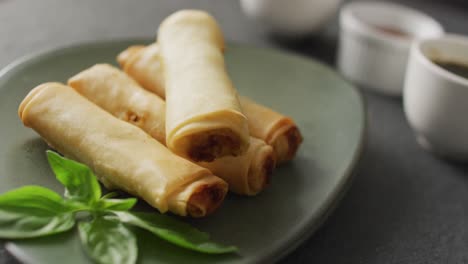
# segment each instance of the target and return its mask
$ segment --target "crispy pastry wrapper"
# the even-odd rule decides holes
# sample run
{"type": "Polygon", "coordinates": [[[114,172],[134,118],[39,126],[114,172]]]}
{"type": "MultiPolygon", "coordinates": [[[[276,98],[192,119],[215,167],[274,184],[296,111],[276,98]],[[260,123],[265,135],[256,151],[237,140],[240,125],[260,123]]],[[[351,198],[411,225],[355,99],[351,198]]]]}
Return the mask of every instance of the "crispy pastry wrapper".
{"type": "Polygon", "coordinates": [[[165,113],[165,108],[164,101],[156,96],[147,96],[151,93],[139,87],[138,83],[119,70],[108,64],[98,64],[81,72],[72,77],[68,80],[68,85],[74,89],[79,93],[98,105],[105,110],[120,119],[133,124],[139,127],[161,143],[165,144],[165,115],[155,115],[155,113],[165,113]]]}
{"type": "Polygon", "coordinates": [[[122,68],[126,73],[134,78],[140,85],[164,98],[165,98],[164,83],[164,79],[161,66],[159,52],[159,46],[155,43],[147,46],[139,45],[132,46],[119,54],[117,59],[122,68]],[[139,52],[144,49],[144,52],[139,52]]]}
{"type": "Polygon", "coordinates": [[[85,98],[68,86],[58,83],[45,83],[34,88],[25,98],[19,106],[19,115],[24,125],[33,129],[44,138],[47,143],[64,155],[87,165],[95,172],[99,180],[109,189],[120,189],[143,199],[162,213],[169,211],[182,216],[190,215],[196,217],[202,217],[214,211],[222,202],[227,191],[227,184],[221,179],[213,175],[210,171],[173,154],[163,145],[139,128],[116,118],[103,110],[85,98]]]}
{"type": "Polygon", "coordinates": [[[208,169],[217,175],[221,175],[229,184],[229,190],[237,194],[253,196],[257,194],[265,188],[269,184],[271,175],[276,163],[273,148],[265,143],[264,141],[251,137],[250,146],[247,152],[237,157],[224,157],[212,162],[200,162],[198,164],[208,169]]]}
{"type": "MultiPolygon", "coordinates": [[[[250,135],[262,139],[273,147],[275,151],[278,163],[282,163],[293,159],[303,140],[302,136],[294,120],[254,101],[241,96],[240,101],[244,114],[247,115],[250,135]]],[[[146,89],[158,95],[163,98],[165,98],[164,74],[162,70],[162,64],[158,55],[158,45],[155,43],[148,46],[138,45],[132,46],[120,53],[117,59],[123,70],[138,82],[146,89]]]]}
{"type": "Polygon", "coordinates": [[[174,153],[195,161],[212,161],[219,157],[240,155],[247,151],[250,140],[246,116],[242,112],[237,93],[230,80],[225,68],[223,52],[224,45],[222,33],[214,18],[205,12],[194,10],[183,10],[174,13],[165,19],[161,24],[158,31],[159,52],[163,67],[166,96],[166,144],[174,153]]]}
{"type": "MultiPolygon", "coordinates": [[[[113,115],[145,130],[160,142],[164,144],[165,137],[164,133],[165,103],[160,97],[142,88],[126,74],[115,67],[105,64],[98,64],[77,74],[69,79],[68,84],[85,97],[113,115]],[[126,113],[132,113],[136,118],[130,119],[126,113]],[[134,122],[137,118],[138,122],[134,122]]],[[[275,164],[274,150],[262,140],[251,138],[250,146],[245,153],[236,157],[229,156],[217,159],[212,162],[198,162],[200,166],[210,169],[213,173],[226,181],[229,185],[229,190],[242,195],[255,195],[266,187],[275,164]]]]}
{"type": "Polygon", "coordinates": [[[265,106],[258,104],[246,97],[241,97],[241,104],[248,118],[250,130],[253,136],[263,139],[268,144],[274,148],[278,162],[280,163],[293,159],[299,147],[303,140],[301,133],[295,123],[292,119],[277,112],[265,106]]]}

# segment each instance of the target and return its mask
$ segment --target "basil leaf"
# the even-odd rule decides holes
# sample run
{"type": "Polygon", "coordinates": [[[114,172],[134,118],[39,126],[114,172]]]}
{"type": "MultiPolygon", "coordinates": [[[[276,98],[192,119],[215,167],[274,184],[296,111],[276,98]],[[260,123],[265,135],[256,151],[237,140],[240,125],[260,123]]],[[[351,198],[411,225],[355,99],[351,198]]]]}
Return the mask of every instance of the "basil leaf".
{"type": "Polygon", "coordinates": [[[47,155],[49,163],[58,180],[65,186],[65,197],[71,199],[90,205],[99,200],[101,196],[101,189],[94,173],[85,165],[61,156],[53,151],[48,150],[47,155]]]}
{"type": "Polygon", "coordinates": [[[128,198],[126,199],[102,199],[97,203],[96,208],[103,210],[123,211],[127,211],[129,210],[136,204],[137,200],[136,198],[128,198]]]}
{"type": "Polygon", "coordinates": [[[101,199],[105,199],[117,197],[118,195],[118,193],[116,192],[110,192],[106,194],[101,197],[101,199]]]}
{"type": "Polygon", "coordinates": [[[121,223],[99,217],[90,222],[79,222],[79,232],[82,243],[86,252],[92,259],[98,263],[106,264],[123,263],[135,263],[137,258],[138,249],[136,239],[134,235],[126,226],[121,223]]]}
{"type": "Polygon", "coordinates": [[[207,233],[202,232],[191,226],[168,216],[155,213],[147,213],[113,212],[121,222],[139,227],[151,232],[161,238],[169,242],[184,248],[204,253],[215,254],[234,252],[239,250],[233,246],[226,246],[210,241],[209,236],[207,233]]]}
{"type": "Polygon", "coordinates": [[[35,215],[53,216],[59,213],[72,211],[74,208],[68,203],[58,194],[53,191],[43,187],[29,185],[31,186],[25,186],[12,190],[0,195],[0,208],[6,210],[11,210],[34,214],[35,215]]]}
{"type": "Polygon", "coordinates": [[[58,214],[55,216],[43,216],[33,215],[29,213],[21,212],[16,212],[9,210],[0,209],[0,237],[3,238],[15,239],[24,238],[31,238],[44,236],[63,232],[71,229],[75,224],[74,214],[70,212],[58,214]]]}
{"type": "Polygon", "coordinates": [[[0,238],[29,238],[43,236],[61,232],[71,229],[75,223],[73,211],[76,208],[68,204],[56,193],[48,189],[38,186],[26,186],[7,192],[0,196],[0,238]]]}

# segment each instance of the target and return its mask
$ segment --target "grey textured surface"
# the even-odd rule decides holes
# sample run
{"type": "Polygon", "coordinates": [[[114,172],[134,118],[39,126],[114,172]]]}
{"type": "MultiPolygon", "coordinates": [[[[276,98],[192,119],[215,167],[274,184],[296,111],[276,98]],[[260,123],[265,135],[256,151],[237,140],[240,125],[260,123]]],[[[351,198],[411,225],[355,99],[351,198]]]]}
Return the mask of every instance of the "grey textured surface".
{"type": "MultiPolygon", "coordinates": [[[[355,182],[336,211],[315,235],[282,261],[284,263],[468,263],[468,166],[446,162],[427,153],[418,147],[405,119],[400,100],[365,92],[368,105],[369,127],[365,151],[356,172],[355,182]]],[[[336,23],[331,23],[328,30],[319,35],[292,42],[265,35],[260,26],[254,24],[243,16],[237,1],[205,0],[175,0],[157,1],[101,0],[97,1],[47,0],[38,1],[16,0],[0,0],[0,68],[19,57],[30,53],[85,41],[133,37],[152,37],[160,21],[173,11],[182,8],[201,8],[212,12],[219,20],[228,39],[236,42],[249,43],[260,46],[274,46],[306,55],[333,64],[336,45],[336,23]]],[[[429,13],[441,22],[449,32],[468,34],[468,6],[459,0],[434,2],[398,0],[401,2],[429,13]]],[[[0,263],[10,263],[15,261],[1,249],[0,263]]]]}

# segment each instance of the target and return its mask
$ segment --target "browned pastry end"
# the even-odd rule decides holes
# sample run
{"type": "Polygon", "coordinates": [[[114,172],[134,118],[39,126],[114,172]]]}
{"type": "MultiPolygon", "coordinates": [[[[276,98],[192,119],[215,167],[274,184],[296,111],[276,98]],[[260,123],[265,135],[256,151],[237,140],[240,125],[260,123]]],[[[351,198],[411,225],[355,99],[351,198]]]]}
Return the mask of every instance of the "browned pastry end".
{"type": "Polygon", "coordinates": [[[197,188],[190,197],[188,201],[187,208],[187,214],[192,217],[197,218],[206,216],[214,212],[222,203],[228,190],[227,185],[219,183],[208,184],[202,185],[197,188]]]}

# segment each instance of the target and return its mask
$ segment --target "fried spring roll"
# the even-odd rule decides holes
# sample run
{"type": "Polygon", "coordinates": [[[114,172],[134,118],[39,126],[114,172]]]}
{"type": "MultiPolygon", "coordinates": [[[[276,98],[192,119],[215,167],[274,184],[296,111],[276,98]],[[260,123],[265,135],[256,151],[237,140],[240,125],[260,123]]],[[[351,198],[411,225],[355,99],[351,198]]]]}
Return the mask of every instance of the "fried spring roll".
{"type": "Polygon", "coordinates": [[[119,54],[118,59],[119,63],[122,65],[122,69],[129,75],[133,77],[140,85],[153,92],[165,98],[164,81],[159,54],[159,46],[155,43],[147,46],[139,45],[130,47],[125,51],[119,54]],[[146,52],[137,52],[144,48],[146,52]]]}
{"type": "Polygon", "coordinates": [[[162,213],[169,211],[182,216],[202,217],[214,211],[222,202],[227,191],[227,184],[221,179],[213,175],[210,171],[173,154],[169,150],[138,127],[129,124],[112,116],[82,96],[71,88],[59,83],[45,83],[33,89],[25,98],[19,106],[19,115],[24,125],[33,129],[45,139],[48,144],[66,156],[83,163],[90,167],[96,174],[99,180],[109,189],[120,189],[143,199],[162,213]]]}
{"type": "Polygon", "coordinates": [[[224,42],[221,31],[214,18],[205,12],[193,10],[182,10],[171,15],[162,22],[159,28],[158,35],[161,59],[163,66],[166,94],[166,141],[168,148],[177,154],[195,161],[212,161],[217,158],[228,156],[236,156],[246,152],[250,141],[247,120],[241,109],[237,93],[225,69],[223,52],[224,42]]]}
{"type": "MultiPolygon", "coordinates": [[[[68,85],[85,97],[113,115],[137,126],[146,131],[156,139],[164,144],[165,137],[164,133],[165,103],[160,97],[142,88],[129,76],[113,66],[106,64],[98,64],[79,73],[68,80],[68,85]]],[[[249,148],[244,154],[234,157],[223,157],[211,162],[199,162],[198,164],[209,169],[227,182],[231,191],[243,195],[255,195],[266,187],[275,164],[273,148],[261,140],[252,138],[249,148]]]]}
{"type": "Polygon", "coordinates": [[[208,169],[217,175],[221,175],[228,183],[230,190],[237,194],[253,196],[257,194],[265,188],[269,182],[272,173],[276,163],[273,148],[261,140],[251,137],[250,146],[245,154],[235,157],[230,156],[221,158],[213,162],[200,162],[198,164],[208,169]]]}
{"type": "MultiPolygon", "coordinates": [[[[248,98],[240,96],[240,102],[244,113],[248,119],[248,123],[251,136],[259,138],[274,147],[276,155],[277,162],[280,163],[293,159],[302,141],[302,136],[296,124],[292,119],[277,112],[265,106],[258,104],[248,98]]],[[[165,97],[164,75],[161,68],[162,66],[158,53],[158,48],[156,43],[149,46],[138,45],[130,47],[118,55],[117,59],[123,70],[138,82],[146,89],[157,94],[163,98],[165,97]]]]}
{"type": "Polygon", "coordinates": [[[265,142],[273,147],[275,151],[278,163],[284,162],[293,159],[303,139],[299,130],[295,123],[292,119],[277,112],[265,106],[256,103],[246,97],[241,97],[241,104],[249,120],[249,127],[253,136],[263,139],[265,142]]]}

